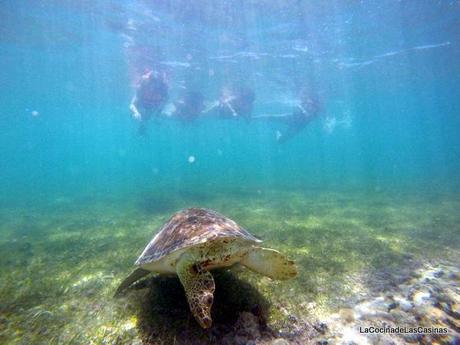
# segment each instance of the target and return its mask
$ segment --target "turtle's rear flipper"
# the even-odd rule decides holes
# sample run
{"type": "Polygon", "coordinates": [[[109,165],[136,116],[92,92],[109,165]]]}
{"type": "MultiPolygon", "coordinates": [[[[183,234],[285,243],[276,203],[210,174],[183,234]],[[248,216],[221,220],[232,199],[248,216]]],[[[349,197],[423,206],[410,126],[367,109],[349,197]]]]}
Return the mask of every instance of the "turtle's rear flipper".
{"type": "Polygon", "coordinates": [[[120,285],[117,289],[114,295],[114,297],[119,297],[122,293],[125,290],[129,287],[135,282],[150,273],[150,271],[141,268],[137,268],[139,269],[134,270],[120,285]]]}
{"type": "Polygon", "coordinates": [[[294,262],[276,250],[258,247],[253,247],[243,258],[240,263],[247,267],[253,271],[277,280],[285,280],[293,278],[297,275],[297,268],[294,262]]]}

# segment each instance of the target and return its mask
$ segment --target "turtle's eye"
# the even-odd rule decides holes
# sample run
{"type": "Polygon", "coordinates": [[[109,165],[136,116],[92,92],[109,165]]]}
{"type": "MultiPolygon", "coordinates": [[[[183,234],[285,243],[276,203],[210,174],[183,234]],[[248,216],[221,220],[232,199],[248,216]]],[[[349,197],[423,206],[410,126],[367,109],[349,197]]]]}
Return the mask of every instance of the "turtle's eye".
{"type": "Polygon", "coordinates": [[[212,295],[208,295],[205,299],[205,303],[208,305],[211,305],[213,301],[213,297],[212,295]]]}

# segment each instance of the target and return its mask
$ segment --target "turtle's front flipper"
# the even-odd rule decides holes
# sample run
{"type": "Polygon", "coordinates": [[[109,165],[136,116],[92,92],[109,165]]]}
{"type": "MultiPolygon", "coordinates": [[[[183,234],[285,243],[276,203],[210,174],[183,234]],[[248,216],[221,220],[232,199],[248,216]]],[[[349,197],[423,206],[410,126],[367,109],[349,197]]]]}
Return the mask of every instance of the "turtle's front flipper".
{"type": "Polygon", "coordinates": [[[253,247],[248,252],[241,260],[241,264],[256,272],[274,279],[283,280],[291,279],[297,275],[297,268],[294,262],[276,250],[258,247],[253,247]]]}
{"type": "Polygon", "coordinates": [[[150,271],[140,268],[138,268],[131,273],[120,285],[117,289],[114,295],[114,297],[119,297],[124,290],[126,289],[135,282],[150,273],[150,271]]]}
{"type": "Polygon", "coordinates": [[[214,280],[210,272],[207,271],[194,259],[192,255],[187,254],[183,254],[179,259],[176,265],[177,274],[185,290],[190,309],[195,318],[202,328],[208,328],[212,325],[211,310],[213,302],[213,295],[215,288],[214,280]]]}

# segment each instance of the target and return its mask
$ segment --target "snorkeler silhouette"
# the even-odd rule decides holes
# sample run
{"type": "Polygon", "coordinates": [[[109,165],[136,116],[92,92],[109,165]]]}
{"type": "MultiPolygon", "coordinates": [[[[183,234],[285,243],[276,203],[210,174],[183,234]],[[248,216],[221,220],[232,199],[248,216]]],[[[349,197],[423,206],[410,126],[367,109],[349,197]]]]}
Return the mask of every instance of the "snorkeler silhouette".
{"type": "Polygon", "coordinates": [[[293,138],[299,133],[313,120],[319,116],[321,110],[321,106],[319,100],[310,93],[304,90],[302,90],[300,98],[300,103],[296,105],[294,110],[291,115],[287,115],[282,118],[283,122],[287,124],[287,128],[283,131],[277,131],[276,136],[277,141],[281,144],[286,142],[293,138]]]}
{"type": "Polygon", "coordinates": [[[140,83],[132,100],[130,106],[133,118],[140,121],[139,134],[141,135],[145,135],[146,129],[146,122],[155,115],[158,116],[161,110],[168,98],[168,86],[163,75],[159,75],[158,73],[155,73],[151,70],[148,71],[142,75],[140,83]]]}
{"type": "Polygon", "coordinates": [[[255,94],[253,90],[249,88],[245,87],[240,87],[232,89],[224,89],[220,98],[219,111],[219,118],[228,118],[241,117],[249,120],[251,116],[252,111],[252,107],[255,99],[255,94]]]}
{"type": "Polygon", "coordinates": [[[192,122],[198,118],[203,111],[205,107],[204,102],[204,97],[201,92],[197,91],[187,91],[177,100],[173,104],[172,109],[164,115],[180,120],[184,122],[192,122]]]}
{"type": "Polygon", "coordinates": [[[214,109],[217,109],[217,117],[221,119],[243,118],[249,121],[251,118],[252,109],[255,98],[255,94],[252,89],[245,87],[224,87],[218,100],[211,105],[212,106],[203,112],[206,113],[214,109]]]}

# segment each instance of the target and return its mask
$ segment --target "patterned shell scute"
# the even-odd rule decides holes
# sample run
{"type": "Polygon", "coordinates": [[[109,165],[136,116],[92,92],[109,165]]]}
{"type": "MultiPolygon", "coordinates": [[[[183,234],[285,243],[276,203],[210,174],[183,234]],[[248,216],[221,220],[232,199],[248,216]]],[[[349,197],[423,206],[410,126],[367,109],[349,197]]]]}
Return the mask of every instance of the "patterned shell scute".
{"type": "Polygon", "coordinates": [[[158,260],[175,251],[186,248],[218,238],[230,237],[235,238],[240,238],[247,241],[258,242],[262,242],[241,227],[232,220],[224,216],[213,210],[200,208],[189,208],[178,212],[171,217],[163,226],[155,237],[151,241],[137,260],[135,264],[140,265],[158,260]]]}

